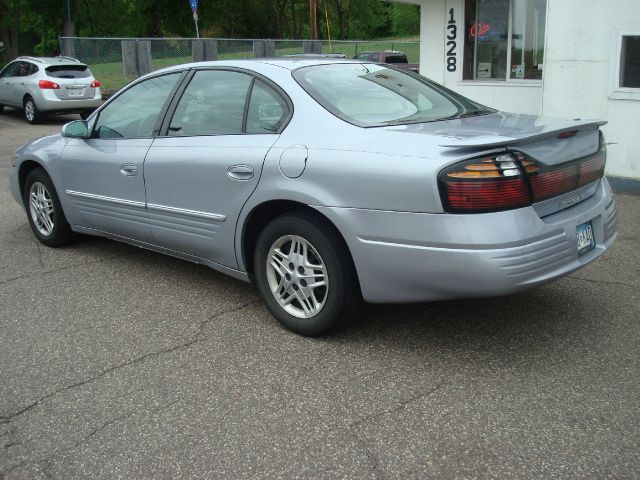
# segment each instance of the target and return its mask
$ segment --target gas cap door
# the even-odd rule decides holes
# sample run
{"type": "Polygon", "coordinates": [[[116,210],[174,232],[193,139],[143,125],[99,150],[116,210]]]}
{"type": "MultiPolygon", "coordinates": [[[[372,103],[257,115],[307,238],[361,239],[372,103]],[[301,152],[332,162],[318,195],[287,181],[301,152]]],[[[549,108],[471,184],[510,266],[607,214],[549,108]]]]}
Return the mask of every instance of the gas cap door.
{"type": "Polygon", "coordinates": [[[302,145],[296,145],[289,147],[281,154],[279,163],[280,169],[283,175],[289,178],[297,178],[301,176],[305,170],[308,156],[308,150],[306,146],[302,145]]]}

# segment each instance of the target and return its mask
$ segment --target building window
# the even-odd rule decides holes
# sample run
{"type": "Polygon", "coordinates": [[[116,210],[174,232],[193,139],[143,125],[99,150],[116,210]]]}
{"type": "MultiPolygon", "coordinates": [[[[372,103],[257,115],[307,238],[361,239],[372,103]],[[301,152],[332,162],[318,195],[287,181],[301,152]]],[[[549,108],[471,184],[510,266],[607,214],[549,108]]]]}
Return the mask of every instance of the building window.
{"type": "Polygon", "coordinates": [[[541,79],[544,51],[546,8],[547,0],[465,0],[465,30],[463,78],[472,80],[541,79]]]}
{"type": "Polygon", "coordinates": [[[623,35],[622,39],[620,65],[620,87],[627,88],[640,88],[640,36],[623,35]]]}

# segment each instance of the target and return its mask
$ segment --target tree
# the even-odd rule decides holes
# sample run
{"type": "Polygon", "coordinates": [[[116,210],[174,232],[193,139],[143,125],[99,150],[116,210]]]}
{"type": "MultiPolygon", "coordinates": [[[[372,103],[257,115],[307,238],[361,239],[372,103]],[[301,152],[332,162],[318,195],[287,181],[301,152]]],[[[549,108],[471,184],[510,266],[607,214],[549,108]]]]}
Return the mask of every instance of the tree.
{"type": "Polygon", "coordinates": [[[20,24],[21,0],[0,0],[0,37],[4,44],[5,58],[8,62],[19,55],[19,51],[18,36],[20,24]]]}

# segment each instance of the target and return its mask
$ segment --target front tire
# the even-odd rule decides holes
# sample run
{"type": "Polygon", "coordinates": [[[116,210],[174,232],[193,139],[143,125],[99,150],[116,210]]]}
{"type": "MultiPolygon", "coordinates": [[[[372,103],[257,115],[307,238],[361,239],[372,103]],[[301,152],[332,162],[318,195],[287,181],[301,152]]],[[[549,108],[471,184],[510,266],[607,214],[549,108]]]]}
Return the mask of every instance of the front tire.
{"type": "Polygon", "coordinates": [[[345,325],[357,310],[361,300],[357,277],[350,254],[341,237],[324,218],[299,211],[280,216],[267,225],[258,238],[254,258],[254,270],[258,288],[273,316],[286,328],[301,335],[318,336],[345,325]]]}
{"type": "Polygon", "coordinates": [[[25,118],[30,124],[35,124],[39,123],[42,117],[42,113],[38,109],[32,97],[27,96],[24,101],[23,110],[25,118]]]}
{"type": "Polygon", "coordinates": [[[23,190],[24,194],[24,201],[30,226],[34,234],[41,243],[51,247],[58,247],[68,244],[73,238],[73,233],[67,221],[52,181],[43,169],[38,168],[31,171],[26,178],[23,190]]]}

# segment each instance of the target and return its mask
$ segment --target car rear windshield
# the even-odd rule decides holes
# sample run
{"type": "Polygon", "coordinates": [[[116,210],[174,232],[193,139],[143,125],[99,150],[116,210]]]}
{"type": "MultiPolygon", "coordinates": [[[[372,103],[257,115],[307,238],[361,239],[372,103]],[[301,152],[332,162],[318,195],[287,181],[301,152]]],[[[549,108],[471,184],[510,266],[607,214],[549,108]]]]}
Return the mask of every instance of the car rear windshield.
{"type": "Polygon", "coordinates": [[[345,63],[343,64],[328,64],[303,67],[294,71],[293,75],[297,82],[321,105],[335,115],[348,122],[361,127],[369,127],[429,122],[492,113],[496,111],[476,103],[418,75],[375,64],[345,63]]]}
{"type": "Polygon", "coordinates": [[[387,55],[385,59],[385,63],[397,64],[399,63],[404,64],[408,63],[407,57],[404,55],[387,55]]]}
{"type": "Polygon", "coordinates": [[[69,79],[78,78],[86,78],[91,76],[91,73],[86,65],[57,65],[53,66],[50,66],[45,69],[48,76],[55,78],[65,78],[69,79]]]}

